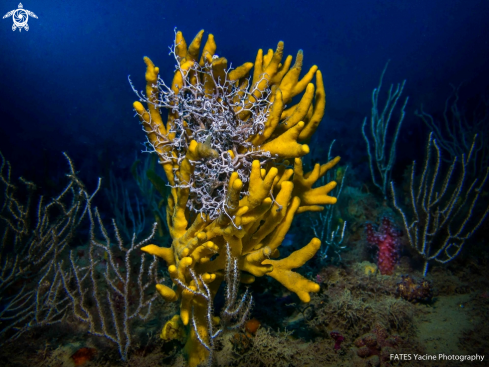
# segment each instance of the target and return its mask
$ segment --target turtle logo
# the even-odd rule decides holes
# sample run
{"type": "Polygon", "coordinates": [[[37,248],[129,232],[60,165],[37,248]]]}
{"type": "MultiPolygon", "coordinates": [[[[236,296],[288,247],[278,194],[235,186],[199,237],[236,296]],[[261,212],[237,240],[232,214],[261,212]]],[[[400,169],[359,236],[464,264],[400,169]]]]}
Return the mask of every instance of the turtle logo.
{"type": "Polygon", "coordinates": [[[13,20],[13,24],[12,29],[14,31],[18,28],[20,32],[23,27],[27,32],[29,29],[29,27],[27,23],[28,21],[29,16],[31,16],[37,19],[38,18],[33,12],[23,9],[23,5],[19,2],[18,8],[9,12],[3,16],[3,19],[12,16],[13,20]]]}

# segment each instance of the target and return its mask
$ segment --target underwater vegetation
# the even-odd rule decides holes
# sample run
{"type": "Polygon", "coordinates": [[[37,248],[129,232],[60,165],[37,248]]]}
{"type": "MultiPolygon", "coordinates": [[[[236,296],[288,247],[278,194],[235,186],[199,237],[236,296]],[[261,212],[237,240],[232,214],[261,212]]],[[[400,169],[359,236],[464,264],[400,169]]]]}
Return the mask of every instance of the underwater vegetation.
{"type": "MultiPolygon", "coordinates": [[[[172,85],[168,87],[158,76],[159,69],[146,57],[146,95],[139,94],[141,101],[147,102],[147,111],[140,102],[133,103],[148,137],[149,148],[157,153],[172,191],[167,204],[167,223],[173,240],[171,248],[149,245],[141,250],[164,259],[174,287],[158,284],[157,289],[166,301],[180,301],[180,320],[187,333],[185,349],[191,367],[208,360],[212,364],[215,339],[227,329],[235,329],[244,324],[252,305],[252,298],[247,292],[238,298],[239,281],[250,284],[258,277],[268,275],[296,294],[304,302],[310,302],[310,292],[319,292],[319,285],[292,270],[301,266],[319,250],[320,242],[316,237],[306,246],[279,261],[279,247],[286,235],[296,214],[324,209],[320,206],[334,204],[336,199],[327,195],[337,184],[333,181],[313,189],[314,184],[340,161],[338,156],[324,165],[316,164],[311,172],[304,173],[301,157],[310,151],[306,143],[316,130],[324,114],[325,93],[321,74],[314,65],[300,81],[303,54],[299,52],[293,65],[291,56],[283,60],[284,44],[280,41],[275,52],[258,52],[255,64],[247,63],[233,70],[228,69],[226,59],[215,55],[216,45],[211,34],[198,57],[203,34],[201,30],[188,47],[181,32],[177,32],[173,53],[178,63],[172,85]],[[223,280],[226,284],[226,301],[218,321],[213,318],[213,300],[223,280]],[[162,107],[168,109],[168,122],[164,124],[159,111],[162,107]],[[304,91],[300,102],[286,109],[286,105],[304,91]],[[254,65],[252,82],[247,77],[254,65]],[[315,75],[316,89],[310,81],[315,75]]],[[[172,318],[172,328],[179,323],[172,318]]]]}
{"type": "MultiPolygon", "coordinates": [[[[57,193],[46,199],[30,180],[12,180],[12,168],[6,158],[0,155],[0,228],[2,236],[0,251],[0,356],[11,366],[161,366],[165,365],[212,366],[391,366],[391,354],[433,352],[438,347],[426,324],[441,321],[440,313],[458,315],[470,303],[470,319],[483,320],[487,313],[489,282],[475,275],[485,273],[489,262],[486,239],[477,235],[489,229],[487,126],[489,121],[487,108],[473,123],[462,118],[457,99],[449,99],[452,109],[446,111],[444,124],[474,135],[462,142],[458,133],[444,134],[441,123],[424,111],[416,113],[431,128],[421,171],[414,164],[406,168],[402,182],[394,173],[397,146],[409,99],[402,97],[406,81],[390,88],[382,108],[381,87],[388,65],[372,95],[372,115],[362,125],[365,161],[370,176],[365,181],[350,165],[340,166],[340,157],[332,154],[342,137],[330,137],[319,128],[327,107],[323,75],[314,64],[301,78],[304,54],[300,50],[295,58],[284,55],[284,43],[280,41],[275,50],[258,51],[255,60],[231,69],[227,59],[216,54],[217,45],[211,33],[204,43],[201,30],[188,45],[181,32],[176,32],[171,52],[176,64],[172,83],[165,83],[153,61],[146,56],[145,90],[138,91],[136,82],[129,81],[139,100],[132,104],[142,126],[148,158],[131,166],[132,186],[112,174],[96,183],[85,183],[66,153],[68,172],[57,193]],[[454,301],[460,307],[448,308],[454,301]]],[[[482,353],[488,331],[472,324],[468,317],[450,352],[482,353]]]]}

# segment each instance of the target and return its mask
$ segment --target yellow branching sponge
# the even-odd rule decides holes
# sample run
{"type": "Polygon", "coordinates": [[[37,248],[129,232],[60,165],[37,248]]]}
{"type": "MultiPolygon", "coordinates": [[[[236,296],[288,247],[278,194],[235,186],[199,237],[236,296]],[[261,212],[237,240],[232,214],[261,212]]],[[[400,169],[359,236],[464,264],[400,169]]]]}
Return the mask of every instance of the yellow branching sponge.
{"type": "Polygon", "coordinates": [[[158,256],[166,262],[173,286],[159,284],[155,287],[167,302],[180,302],[180,315],[167,323],[162,334],[167,339],[171,334],[186,338],[186,351],[190,367],[208,359],[208,352],[203,345],[210,337],[206,327],[209,321],[206,302],[195,290],[204,288],[214,296],[224,278],[229,249],[244,283],[252,283],[256,277],[271,276],[305,302],[310,302],[310,292],[319,292],[319,285],[293,271],[313,257],[322,244],[316,237],[305,247],[280,260],[279,248],[296,214],[308,211],[322,211],[324,205],[336,204],[336,198],[327,195],[336,185],[335,181],[316,188],[315,183],[339,161],[339,156],[324,165],[316,164],[311,172],[304,173],[301,157],[309,152],[308,143],[323,117],[326,100],[321,72],[314,66],[300,79],[303,55],[300,50],[292,66],[292,55],[283,60],[283,42],[279,42],[276,50],[258,51],[255,63],[246,63],[234,69],[228,68],[227,59],[215,55],[216,47],[213,35],[209,35],[201,53],[202,30],[188,46],[181,32],[177,32],[173,51],[177,64],[172,84],[168,86],[158,77],[159,70],[148,57],[143,58],[146,64],[146,93],[138,94],[140,101],[133,103],[147,137],[149,150],[156,152],[172,189],[167,204],[167,222],[173,242],[170,249],[149,244],[142,251],[158,256]],[[298,104],[288,106],[293,98],[303,92],[298,104]],[[175,331],[181,323],[187,332],[175,331]],[[169,112],[162,116],[165,109],[169,112]]]}

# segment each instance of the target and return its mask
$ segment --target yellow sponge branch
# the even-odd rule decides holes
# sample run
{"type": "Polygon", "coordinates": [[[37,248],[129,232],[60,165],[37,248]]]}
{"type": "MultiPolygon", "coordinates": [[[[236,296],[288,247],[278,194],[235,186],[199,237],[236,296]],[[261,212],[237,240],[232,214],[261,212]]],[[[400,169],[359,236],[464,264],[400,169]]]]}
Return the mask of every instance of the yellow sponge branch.
{"type": "Polygon", "coordinates": [[[161,258],[165,260],[168,266],[176,264],[175,263],[175,259],[172,248],[166,248],[157,246],[153,244],[149,245],[141,248],[141,250],[149,254],[154,255],[161,258]]]}
{"type": "Polygon", "coordinates": [[[165,285],[160,284],[156,284],[156,288],[159,294],[168,302],[173,302],[178,300],[178,296],[176,292],[172,289],[168,287],[165,285]]]}
{"type": "Polygon", "coordinates": [[[316,293],[320,291],[320,286],[314,282],[307,279],[297,273],[290,271],[293,269],[300,267],[313,257],[319,249],[321,245],[320,239],[314,238],[305,247],[294,252],[286,258],[281,260],[265,260],[263,264],[269,264],[273,266],[273,271],[267,274],[275,279],[291,291],[297,294],[301,301],[306,302],[310,301],[310,292],[316,293]]]}
{"type": "Polygon", "coordinates": [[[302,145],[297,142],[300,132],[304,128],[305,124],[301,121],[296,125],[279,136],[273,140],[264,144],[261,148],[262,149],[271,153],[272,154],[282,158],[299,157],[303,156],[309,153],[309,148],[306,144],[302,145]]]}
{"type": "Polygon", "coordinates": [[[308,120],[306,127],[302,130],[299,136],[299,141],[308,141],[313,135],[317,129],[324,115],[325,108],[326,104],[326,97],[325,93],[324,84],[321,71],[317,70],[316,73],[316,88],[314,109],[311,116],[308,120]]]}

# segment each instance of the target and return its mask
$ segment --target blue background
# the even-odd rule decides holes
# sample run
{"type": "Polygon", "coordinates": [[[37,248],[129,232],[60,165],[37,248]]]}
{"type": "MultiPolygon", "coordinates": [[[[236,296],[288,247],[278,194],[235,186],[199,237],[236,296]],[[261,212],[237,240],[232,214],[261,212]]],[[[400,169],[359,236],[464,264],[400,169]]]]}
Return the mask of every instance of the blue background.
{"type": "MultiPolygon", "coordinates": [[[[423,104],[427,111],[439,111],[451,90],[450,83],[463,84],[462,91],[466,98],[488,91],[489,33],[489,1],[467,0],[421,0],[399,1],[392,0],[292,1],[131,1],[25,1],[22,6],[38,15],[38,19],[29,18],[29,31],[12,31],[12,18],[0,21],[0,149],[16,168],[16,174],[33,179],[47,167],[51,169],[63,161],[59,152],[66,151],[73,157],[79,168],[89,175],[100,175],[100,163],[124,171],[132,162],[136,152],[141,150],[144,137],[132,108],[135,97],[127,80],[129,74],[138,89],[143,89],[145,66],[142,59],[146,54],[159,66],[165,80],[171,81],[175,63],[167,48],[173,43],[175,26],[182,31],[189,43],[201,28],[215,35],[219,56],[225,56],[234,66],[254,59],[258,49],[275,48],[279,40],[284,40],[286,54],[295,55],[298,49],[304,49],[306,71],[314,63],[323,71],[327,96],[327,112],[319,138],[329,143],[334,137],[344,145],[349,139],[357,139],[356,153],[365,157],[365,149],[360,130],[361,123],[371,109],[371,93],[387,60],[391,59],[384,86],[407,79],[405,95],[409,95],[408,113],[400,141],[400,155],[414,151],[408,143],[423,132],[419,120],[411,113],[423,104]]],[[[1,0],[0,7],[1,16],[18,7],[17,2],[1,0]]]]}

